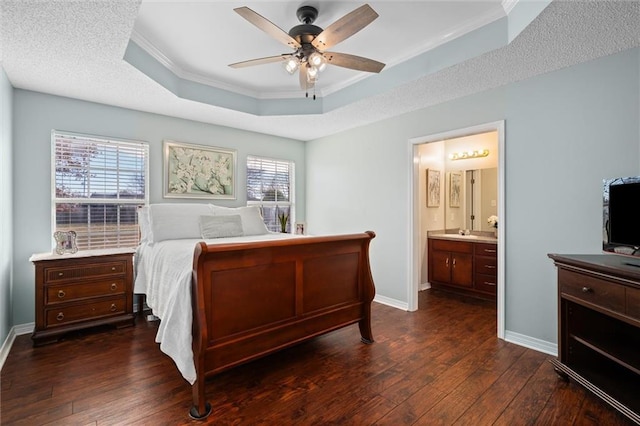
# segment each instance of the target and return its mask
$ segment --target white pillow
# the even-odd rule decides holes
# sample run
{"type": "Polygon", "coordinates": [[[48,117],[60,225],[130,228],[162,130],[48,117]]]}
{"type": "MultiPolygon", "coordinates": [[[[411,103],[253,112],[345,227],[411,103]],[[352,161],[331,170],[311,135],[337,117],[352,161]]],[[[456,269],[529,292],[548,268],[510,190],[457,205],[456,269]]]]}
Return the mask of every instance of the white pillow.
{"type": "Polygon", "coordinates": [[[151,242],[153,241],[149,219],[149,210],[148,206],[141,206],[137,211],[138,223],[140,231],[140,243],[151,242]]]}
{"type": "Polygon", "coordinates": [[[232,208],[211,205],[214,215],[222,216],[231,215],[240,215],[241,218],[243,231],[245,236],[256,235],[261,235],[268,234],[269,232],[264,222],[258,206],[252,206],[232,208]]]}
{"type": "Polygon", "coordinates": [[[149,206],[149,217],[153,242],[158,242],[166,240],[181,239],[200,239],[201,235],[199,217],[205,215],[211,215],[212,211],[210,205],[206,204],[186,203],[166,203],[164,204],[153,204],[149,206]]]}
{"type": "Polygon", "coordinates": [[[240,215],[224,215],[220,216],[209,215],[205,216],[200,216],[200,222],[201,236],[205,239],[233,237],[243,235],[243,231],[241,217],[240,215]]]}

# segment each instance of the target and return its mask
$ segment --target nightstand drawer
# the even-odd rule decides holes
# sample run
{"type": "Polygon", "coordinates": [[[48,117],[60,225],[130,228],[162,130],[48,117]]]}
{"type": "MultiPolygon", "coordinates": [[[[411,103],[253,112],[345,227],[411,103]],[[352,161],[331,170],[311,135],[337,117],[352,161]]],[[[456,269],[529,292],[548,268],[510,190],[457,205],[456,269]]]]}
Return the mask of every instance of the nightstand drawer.
{"type": "Polygon", "coordinates": [[[127,269],[127,262],[120,261],[118,262],[110,262],[81,265],[73,265],[62,267],[53,267],[45,268],[44,275],[45,279],[45,283],[52,283],[80,279],[85,279],[89,277],[95,277],[113,275],[124,275],[127,269]]]}
{"type": "Polygon", "coordinates": [[[560,291],[561,293],[591,304],[596,305],[602,308],[621,313],[625,313],[625,287],[616,283],[581,274],[581,273],[560,269],[559,272],[560,291]]]}
{"type": "Polygon", "coordinates": [[[104,280],[88,283],[67,284],[57,285],[51,285],[47,286],[45,304],[46,306],[60,303],[89,298],[124,294],[126,285],[124,278],[116,278],[114,279],[104,280]]]}
{"type": "Polygon", "coordinates": [[[52,327],[77,322],[83,322],[89,320],[115,315],[123,314],[125,311],[126,298],[122,297],[119,298],[106,299],[90,303],[72,306],[64,306],[57,309],[46,309],[46,327],[52,327]]]}

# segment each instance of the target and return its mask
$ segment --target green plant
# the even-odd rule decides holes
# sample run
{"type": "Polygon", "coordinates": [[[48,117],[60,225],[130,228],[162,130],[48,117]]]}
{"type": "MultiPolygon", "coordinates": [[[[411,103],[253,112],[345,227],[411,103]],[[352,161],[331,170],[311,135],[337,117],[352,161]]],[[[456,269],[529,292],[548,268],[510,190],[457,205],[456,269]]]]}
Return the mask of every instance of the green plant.
{"type": "Polygon", "coordinates": [[[286,232],[287,222],[288,224],[289,219],[289,215],[284,212],[280,213],[278,213],[278,220],[280,224],[281,231],[282,233],[286,232]]]}

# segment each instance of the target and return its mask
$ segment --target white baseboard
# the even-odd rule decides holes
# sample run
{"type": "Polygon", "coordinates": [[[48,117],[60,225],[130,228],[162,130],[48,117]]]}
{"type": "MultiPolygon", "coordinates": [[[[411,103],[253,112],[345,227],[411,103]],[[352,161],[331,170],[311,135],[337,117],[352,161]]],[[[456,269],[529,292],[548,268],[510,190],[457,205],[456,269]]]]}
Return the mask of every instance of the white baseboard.
{"type": "Polygon", "coordinates": [[[429,282],[426,282],[419,285],[419,291],[423,291],[431,288],[431,286],[429,282]]]}
{"type": "Polygon", "coordinates": [[[374,302],[376,302],[393,307],[399,309],[406,311],[408,311],[408,303],[394,299],[379,295],[375,295],[374,302]]]}
{"type": "Polygon", "coordinates": [[[558,346],[557,344],[528,336],[514,332],[506,330],[505,333],[505,341],[512,343],[550,355],[557,356],[558,352],[558,346]]]}
{"type": "Polygon", "coordinates": [[[12,327],[9,331],[7,337],[0,348],[0,371],[2,368],[10,351],[13,344],[15,340],[16,336],[21,335],[28,334],[32,333],[35,325],[34,323],[29,323],[12,327]]]}

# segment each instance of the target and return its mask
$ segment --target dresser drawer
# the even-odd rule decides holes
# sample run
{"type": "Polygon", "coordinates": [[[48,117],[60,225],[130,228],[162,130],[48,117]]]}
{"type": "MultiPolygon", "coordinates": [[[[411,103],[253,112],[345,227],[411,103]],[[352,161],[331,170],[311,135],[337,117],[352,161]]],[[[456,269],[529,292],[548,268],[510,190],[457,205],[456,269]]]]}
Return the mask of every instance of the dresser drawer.
{"type": "Polygon", "coordinates": [[[495,295],[497,286],[497,280],[495,275],[477,274],[476,273],[475,278],[474,286],[476,290],[495,295]]]}
{"type": "Polygon", "coordinates": [[[497,244],[476,243],[475,246],[475,255],[478,256],[491,257],[496,258],[497,256],[497,244]]]}
{"type": "Polygon", "coordinates": [[[122,297],[118,298],[106,299],[80,305],[66,306],[62,306],[56,309],[46,309],[46,327],[54,327],[64,325],[76,322],[82,322],[93,319],[122,314],[125,312],[126,298],[122,297]]]}
{"type": "Polygon", "coordinates": [[[610,281],[581,274],[576,272],[560,269],[559,272],[560,292],[591,304],[613,311],[621,313],[625,313],[625,287],[610,281]]]}
{"type": "Polygon", "coordinates": [[[476,262],[475,267],[475,272],[481,274],[492,275],[494,278],[494,282],[497,275],[497,258],[493,257],[476,256],[475,259],[476,262]]]}
{"type": "Polygon", "coordinates": [[[626,290],[626,314],[631,317],[640,321],[640,289],[635,288],[631,288],[627,287],[626,290]]]}
{"type": "Polygon", "coordinates": [[[122,275],[127,271],[127,261],[115,261],[117,262],[91,263],[85,265],[79,264],[60,267],[51,267],[45,268],[44,273],[45,283],[51,283],[95,277],[113,275],[122,275]]]}
{"type": "Polygon", "coordinates": [[[54,285],[50,285],[46,287],[46,293],[45,306],[77,300],[95,297],[118,295],[124,294],[126,289],[126,284],[124,278],[114,278],[116,279],[103,280],[87,283],[66,284],[54,285]]]}

